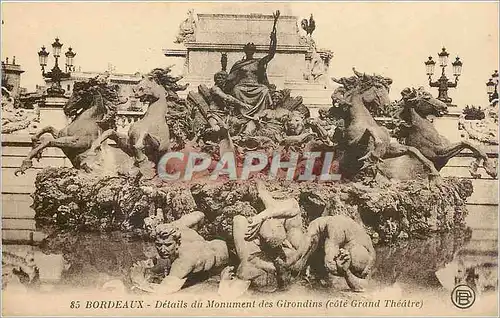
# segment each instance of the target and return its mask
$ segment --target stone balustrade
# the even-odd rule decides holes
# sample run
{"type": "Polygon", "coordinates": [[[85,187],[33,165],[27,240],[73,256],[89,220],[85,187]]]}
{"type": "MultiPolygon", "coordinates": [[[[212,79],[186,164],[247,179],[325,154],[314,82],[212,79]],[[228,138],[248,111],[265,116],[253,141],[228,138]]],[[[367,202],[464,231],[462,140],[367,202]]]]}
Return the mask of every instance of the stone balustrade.
{"type": "Polygon", "coordinates": [[[131,125],[135,122],[142,118],[145,113],[145,111],[130,111],[120,110],[117,115],[116,122],[117,127],[117,131],[123,133],[127,133],[130,126],[131,125]]]}

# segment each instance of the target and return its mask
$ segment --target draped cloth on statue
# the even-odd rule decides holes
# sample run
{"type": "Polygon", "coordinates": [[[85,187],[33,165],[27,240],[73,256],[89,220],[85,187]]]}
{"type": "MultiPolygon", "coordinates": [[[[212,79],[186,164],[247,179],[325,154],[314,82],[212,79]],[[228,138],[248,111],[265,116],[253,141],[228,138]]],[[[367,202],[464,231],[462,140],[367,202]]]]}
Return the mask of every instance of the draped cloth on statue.
{"type": "Polygon", "coordinates": [[[252,116],[268,108],[272,102],[270,93],[268,87],[262,84],[254,83],[242,83],[235,86],[233,90],[233,96],[238,99],[250,105],[255,106],[249,110],[245,110],[246,115],[252,116]]]}
{"type": "Polygon", "coordinates": [[[228,76],[226,89],[231,92],[234,97],[243,102],[253,106],[251,110],[245,110],[245,114],[252,116],[269,107],[272,102],[271,95],[268,86],[268,81],[266,71],[266,66],[262,59],[252,59],[235,62],[228,76]]]}

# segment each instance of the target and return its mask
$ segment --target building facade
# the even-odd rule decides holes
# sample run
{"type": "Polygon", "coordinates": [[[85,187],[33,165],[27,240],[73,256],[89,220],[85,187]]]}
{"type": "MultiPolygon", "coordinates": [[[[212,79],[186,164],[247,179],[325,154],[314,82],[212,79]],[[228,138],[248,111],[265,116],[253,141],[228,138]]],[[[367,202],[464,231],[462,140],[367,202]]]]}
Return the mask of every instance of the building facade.
{"type": "Polygon", "coordinates": [[[16,64],[15,55],[9,63],[9,58],[6,58],[5,61],[2,61],[2,86],[7,88],[10,91],[13,98],[19,98],[21,91],[20,82],[21,78],[21,74],[25,71],[21,69],[21,65],[16,64]]]}

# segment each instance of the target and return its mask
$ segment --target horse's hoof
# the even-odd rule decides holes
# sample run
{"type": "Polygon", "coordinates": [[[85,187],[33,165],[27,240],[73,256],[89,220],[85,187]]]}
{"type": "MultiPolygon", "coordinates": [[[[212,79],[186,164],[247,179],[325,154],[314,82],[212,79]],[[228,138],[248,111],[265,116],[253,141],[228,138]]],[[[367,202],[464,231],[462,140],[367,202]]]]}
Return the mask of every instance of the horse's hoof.
{"type": "Polygon", "coordinates": [[[141,179],[146,180],[152,180],[156,177],[156,173],[155,172],[150,170],[151,169],[146,169],[145,171],[141,171],[141,175],[142,175],[141,179]]]}
{"type": "Polygon", "coordinates": [[[483,163],[483,167],[486,171],[488,175],[492,177],[494,179],[496,179],[498,175],[498,173],[495,165],[492,164],[492,161],[488,160],[483,163]]]}
{"type": "Polygon", "coordinates": [[[24,170],[20,169],[17,169],[14,173],[14,174],[16,177],[20,174],[24,175],[25,174],[24,170]]]}
{"type": "Polygon", "coordinates": [[[444,182],[442,178],[439,174],[432,174],[428,176],[430,177],[429,178],[430,184],[438,187],[442,186],[444,182]]]}
{"type": "Polygon", "coordinates": [[[30,168],[32,167],[32,161],[30,160],[23,160],[20,168],[19,168],[14,172],[15,176],[18,176],[20,174],[25,174],[25,171],[30,168]]]}
{"type": "Polygon", "coordinates": [[[371,157],[372,154],[373,153],[369,152],[368,153],[358,159],[358,161],[362,161],[366,160],[371,157]]]}
{"type": "Polygon", "coordinates": [[[82,163],[80,166],[82,170],[83,170],[87,173],[91,173],[92,172],[92,168],[86,163],[82,163]]]}
{"type": "Polygon", "coordinates": [[[471,175],[474,179],[481,179],[481,174],[474,171],[469,171],[471,175]]]}

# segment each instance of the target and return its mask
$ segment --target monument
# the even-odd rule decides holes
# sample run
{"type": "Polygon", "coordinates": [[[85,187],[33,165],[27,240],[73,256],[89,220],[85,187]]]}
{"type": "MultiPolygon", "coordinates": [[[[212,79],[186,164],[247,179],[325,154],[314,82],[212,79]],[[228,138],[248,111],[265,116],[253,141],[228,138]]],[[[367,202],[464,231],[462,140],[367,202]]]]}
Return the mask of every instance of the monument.
{"type": "MultiPolygon", "coordinates": [[[[186,20],[181,24],[176,42],[183,44],[184,48],[164,49],[165,57],[181,57],[185,59],[184,74],[184,81],[191,84],[186,92],[200,84],[209,84],[212,79],[208,74],[214,74],[220,70],[220,57],[222,53],[226,54],[229,67],[242,58],[242,48],[247,43],[254,43],[257,57],[261,57],[267,53],[269,42],[269,30],[273,23],[273,16],[269,14],[258,13],[252,14],[231,14],[197,13],[190,11],[186,20]]],[[[315,113],[317,108],[326,107],[330,104],[329,94],[326,87],[330,87],[328,68],[330,60],[334,54],[330,51],[317,48],[311,34],[305,35],[301,34],[298,24],[298,17],[290,15],[281,15],[275,56],[267,71],[270,82],[285,89],[290,89],[293,95],[302,96],[306,105],[315,113]],[[310,75],[313,68],[314,75],[310,75]]]]}
{"type": "MultiPolygon", "coordinates": [[[[60,130],[46,125],[31,136],[32,145],[21,162],[17,159],[10,167],[12,180],[32,177],[32,187],[14,195],[33,198],[30,234],[36,227],[44,235],[29,234],[28,244],[37,245],[42,253],[62,255],[68,266],[61,266],[53,285],[137,295],[150,294],[165,296],[197,287],[218,293],[224,300],[253,292],[282,293],[299,284],[311,296],[320,288],[329,296],[340,292],[348,299],[362,301],[375,278],[393,283],[415,262],[426,281],[455,258],[471,237],[466,222],[474,189],[472,179],[492,181],[497,177],[496,166],[482,149],[469,142],[451,143],[439,133],[426,116],[446,114],[447,107],[421,88],[405,88],[400,99],[392,104],[389,95],[392,78],[353,69],[353,73],[332,80],[341,85],[334,90],[319,80],[318,64],[325,70],[332,55],[317,49],[311,37],[316,25],[313,16],[300,22],[306,38],[298,34],[297,18],[277,11],[269,14],[188,14],[175,41],[186,46],[184,51],[165,50],[165,56],[185,56],[186,76],[173,76],[170,68],[154,68],[131,87],[134,98],[147,105],[147,111],[123,133],[117,128],[118,107],[127,102],[107,75],[76,81],[63,109],[70,122],[60,130]],[[474,152],[469,178],[444,177],[441,172],[447,162],[465,148],[474,152]],[[38,167],[34,159],[42,157],[42,151],[59,148],[71,165],[45,163],[38,167]],[[104,144],[110,139],[125,159],[119,170],[105,165],[110,156],[104,144]],[[393,106],[395,131],[391,132],[374,119],[389,103],[393,106]],[[417,247],[407,248],[418,239],[417,247]],[[345,293],[346,287],[357,293],[345,293]],[[328,104],[322,99],[328,94],[328,104]]],[[[22,287],[29,290],[45,283],[43,267],[29,255],[24,259],[8,259],[12,269],[4,288],[11,288],[23,276],[22,287]]],[[[470,279],[459,276],[455,281],[470,279]]]]}

